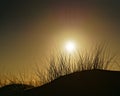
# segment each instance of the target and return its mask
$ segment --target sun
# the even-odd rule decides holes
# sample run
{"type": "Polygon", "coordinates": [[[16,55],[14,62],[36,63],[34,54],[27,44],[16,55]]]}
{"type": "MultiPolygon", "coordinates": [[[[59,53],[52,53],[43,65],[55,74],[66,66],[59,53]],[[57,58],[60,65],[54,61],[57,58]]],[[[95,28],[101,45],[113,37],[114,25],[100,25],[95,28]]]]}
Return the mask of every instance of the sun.
{"type": "Polygon", "coordinates": [[[70,41],[66,43],[65,47],[66,51],[68,51],[69,53],[73,53],[71,52],[75,51],[75,43],[71,41],[70,41]]]}

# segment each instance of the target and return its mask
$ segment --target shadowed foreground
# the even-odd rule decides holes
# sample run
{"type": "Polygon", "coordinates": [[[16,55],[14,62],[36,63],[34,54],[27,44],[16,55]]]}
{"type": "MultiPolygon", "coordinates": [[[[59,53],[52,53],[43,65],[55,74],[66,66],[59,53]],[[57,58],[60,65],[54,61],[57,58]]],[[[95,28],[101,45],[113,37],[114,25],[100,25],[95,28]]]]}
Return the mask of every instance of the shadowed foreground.
{"type": "Polygon", "coordinates": [[[18,96],[18,94],[20,94],[24,92],[24,91],[28,89],[32,88],[34,87],[30,85],[20,84],[10,84],[5,86],[1,88],[0,89],[0,96],[18,96]]]}
{"type": "Polygon", "coordinates": [[[92,70],[88,71],[77,72],[64,76],[63,76],[51,82],[40,87],[38,87],[24,91],[20,96],[70,96],[68,95],[73,96],[120,96],[120,72],[114,71],[95,70],[94,70],[92,70]]]}

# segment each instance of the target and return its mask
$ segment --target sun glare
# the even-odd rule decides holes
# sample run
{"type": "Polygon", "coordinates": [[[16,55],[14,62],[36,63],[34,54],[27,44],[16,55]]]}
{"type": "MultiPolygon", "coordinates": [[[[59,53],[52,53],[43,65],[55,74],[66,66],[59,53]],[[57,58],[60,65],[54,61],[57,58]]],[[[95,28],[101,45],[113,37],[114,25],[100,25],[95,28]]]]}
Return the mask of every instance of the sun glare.
{"type": "Polygon", "coordinates": [[[70,41],[66,43],[65,47],[68,52],[71,53],[75,50],[75,43],[70,41]]]}

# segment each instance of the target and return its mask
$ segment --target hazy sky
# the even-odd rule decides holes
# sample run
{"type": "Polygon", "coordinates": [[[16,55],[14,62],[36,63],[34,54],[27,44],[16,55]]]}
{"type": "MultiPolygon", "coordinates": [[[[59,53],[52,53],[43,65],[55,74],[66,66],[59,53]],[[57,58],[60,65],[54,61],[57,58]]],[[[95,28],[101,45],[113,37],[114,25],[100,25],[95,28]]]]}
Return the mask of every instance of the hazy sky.
{"type": "Polygon", "coordinates": [[[43,58],[47,57],[50,52],[56,48],[62,48],[62,47],[66,41],[71,39],[81,43],[86,42],[90,40],[103,39],[103,38],[108,39],[112,41],[114,46],[113,50],[116,50],[120,48],[120,4],[119,0],[53,0],[48,0],[50,1],[44,0],[9,0],[1,0],[0,3],[0,72],[4,73],[9,71],[12,72],[16,72],[16,70],[28,69],[31,70],[36,63],[38,63],[42,66],[44,65],[44,61],[43,58]]]}

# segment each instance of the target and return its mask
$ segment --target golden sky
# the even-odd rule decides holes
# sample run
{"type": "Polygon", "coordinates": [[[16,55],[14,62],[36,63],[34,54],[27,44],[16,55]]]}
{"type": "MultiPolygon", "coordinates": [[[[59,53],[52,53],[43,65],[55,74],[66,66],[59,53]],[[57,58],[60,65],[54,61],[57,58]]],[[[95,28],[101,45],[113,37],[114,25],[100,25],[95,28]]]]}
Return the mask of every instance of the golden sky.
{"type": "Polygon", "coordinates": [[[67,41],[72,40],[76,43],[78,48],[84,48],[90,45],[88,44],[90,43],[99,40],[111,40],[109,41],[113,43],[111,47],[113,51],[117,51],[119,55],[120,41],[120,32],[119,21],[120,17],[119,10],[119,6],[116,2],[112,3],[114,2],[94,1],[96,2],[88,1],[80,1],[76,0],[70,1],[43,1],[35,2],[34,0],[31,2],[23,2],[19,0],[15,1],[6,1],[6,0],[1,3],[2,11],[0,18],[0,54],[0,72],[3,73],[10,73],[8,72],[14,73],[18,71],[18,70],[22,71],[27,69],[28,73],[33,71],[36,64],[36,63],[40,65],[41,69],[42,68],[47,65],[45,59],[49,57],[51,53],[57,49],[58,50],[63,50],[64,45],[67,41]]]}

